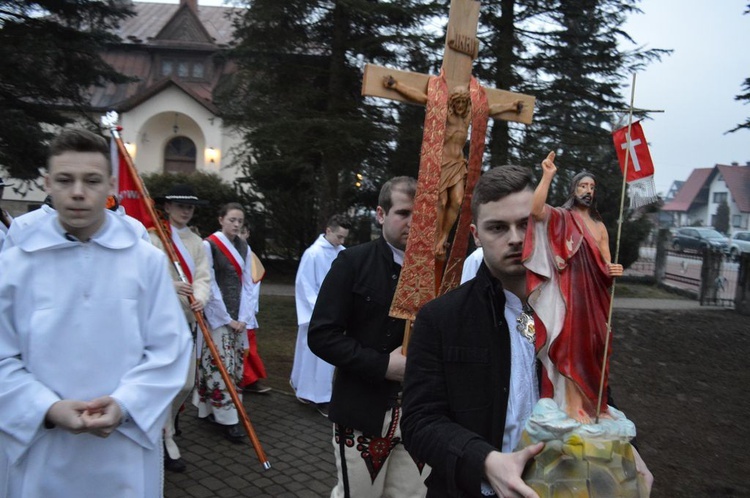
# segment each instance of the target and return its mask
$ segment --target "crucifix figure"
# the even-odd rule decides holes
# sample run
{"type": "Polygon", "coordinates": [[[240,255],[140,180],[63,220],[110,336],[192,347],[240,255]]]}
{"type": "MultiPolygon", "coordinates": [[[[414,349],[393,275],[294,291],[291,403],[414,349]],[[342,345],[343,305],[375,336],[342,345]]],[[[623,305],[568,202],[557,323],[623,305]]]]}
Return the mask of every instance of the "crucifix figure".
{"type": "MultiPolygon", "coordinates": [[[[458,218],[460,206],[464,198],[467,172],[467,162],[463,150],[466,143],[471,122],[471,98],[468,86],[460,85],[451,90],[448,97],[447,117],[442,157],[437,209],[437,231],[438,237],[435,247],[435,255],[438,260],[444,260],[446,256],[446,245],[451,228],[458,218]]],[[[418,89],[397,81],[391,74],[383,78],[383,86],[396,91],[413,102],[425,105],[429,102],[427,94],[418,89]]],[[[520,98],[509,102],[500,102],[489,105],[489,117],[501,119],[504,113],[519,115],[523,107],[523,102],[520,98]]]]}
{"type": "Polygon", "coordinates": [[[480,171],[488,117],[527,124],[531,124],[535,97],[480,86],[471,75],[473,60],[478,56],[479,42],[476,37],[480,3],[474,0],[451,0],[444,57],[440,77],[371,65],[365,67],[362,94],[410,103],[427,105],[414,216],[402,274],[391,311],[391,316],[413,319],[420,307],[439,293],[445,292],[457,284],[468,241],[470,217],[468,201],[480,171]],[[449,234],[458,220],[451,250],[447,252],[449,234]],[[467,159],[463,153],[471,126],[470,154],[467,159]]]}

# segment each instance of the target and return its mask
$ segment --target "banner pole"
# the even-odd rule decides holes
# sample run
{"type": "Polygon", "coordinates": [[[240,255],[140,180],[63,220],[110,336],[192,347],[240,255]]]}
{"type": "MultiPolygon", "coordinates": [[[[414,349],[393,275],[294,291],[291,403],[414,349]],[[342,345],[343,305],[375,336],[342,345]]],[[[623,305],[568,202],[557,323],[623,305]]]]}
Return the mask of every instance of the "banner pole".
{"type": "MultiPolygon", "coordinates": [[[[259,460],[265,470],[272,468],[270,464],[241,401],[236,391],[235,386],[222,362],[218,351],[209,331],[202,312],[194,311],[195,318],[203,335],[204,341],[208,347],[240,417],[241,421],[259,460]]],[[[179,276],[184,283],[189,283],[182,269],[175,251],[171,237],[168,237],[164,228],[160,222],[150,197],[126,148],[120,136],[118,127],[113,123],[108,125],[113,138],[121,155],[125,160],[129,171],[143,200],[149,215],[153,221],[156,232],[170,260],[175,267],[179,276]]],[[[189,295],[188,300],[191,305],[195,302],[194,296],[189,295]]]]}
{"type": "MultiPolygon", "coordinates": [[[[623,178],[621,194],[615,251],[614,264],[618,264],[619,258],[620,243],[623,221],[624,205],[627,181],[628,165],[630,157],[632,121],[634,106],[634,100],[636,80],[636,73],[634,73],[632,79],[630,104],[628,112],[628,128],[626,134],[626,142],[625,165],[623,169],[623,178]]],[[[599,422],[607,366],[608,354],[612,331],[611,328],[616,281],[613,279],[610,291],[610,299],[606,329],[605,345],[603,353],[601,374],[598,392],[595,423],[599,422]]]]}

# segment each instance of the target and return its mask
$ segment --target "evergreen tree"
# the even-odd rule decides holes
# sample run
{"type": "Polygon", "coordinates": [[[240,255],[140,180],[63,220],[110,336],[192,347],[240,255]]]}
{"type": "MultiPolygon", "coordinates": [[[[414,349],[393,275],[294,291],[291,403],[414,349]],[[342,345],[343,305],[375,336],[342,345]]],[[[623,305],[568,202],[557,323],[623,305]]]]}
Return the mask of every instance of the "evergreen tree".
{"type": "Polygon", "coordinates": [[[355,186],[357,172],[366,177],[365,185],[378,186],[387,168],[388,153],[392,144],[393,128],[384,117],[388,108],[360,97],[363,62],[383,63],[397,61],[399,51],[409,46],[412,31],[431,10],[418,1],[376,2],[364,0],[288,0],[247,0],[248,12],[234,25],[238,44],[231,54],[240,71],[215,96],[226,122],[240,129],[246,144],[242,164],[249,185],[262,194],[265,216],[276,232],[279,245],[297,248],[298,255],[311,242],[327,217],[356,203],[363,190],[355,186]]]}
{"type": "Polygon", "coordinates": [[[718,231],[725,234],[729,233],[730,223],[730,209],[726,200],[723,200],[717,207],[716,215],[714,221],[714,228],[718,231]]]}
{"type": "Polygon", "coordinates": [[[104,45],[117,39],[111,33],[119,21],[132,13],[125,2],[86,0],[60,2],[51,0],[1,0],[0,5],[0,80],[0,156],[0,163],[10,175],[18,179],[31,181],[39,177],[39,168],[45,165],[45,145],[50,136],[47,125],[62,125],[85,115],[83,111],[87,103],[87,90],[92,86],[126,80],[102,60],[99,54],[104,45]]]}
{"type": "MultiPolygon", "coordinates": [[[[743,92],[735,97],[735,100],[740,101],[744,101],[745,104],[750,103],[750,78],[747,78],[742,85],[743,92]]],[[[730,133],[735,132],[741,129],[745,129],[750,130],[750,117],[743,123],[739,124],[734,128],[728,131],[730,133]]],[[[747,8],[744,14],[750,14],[750,3],[748,3],[747,8]]]]}

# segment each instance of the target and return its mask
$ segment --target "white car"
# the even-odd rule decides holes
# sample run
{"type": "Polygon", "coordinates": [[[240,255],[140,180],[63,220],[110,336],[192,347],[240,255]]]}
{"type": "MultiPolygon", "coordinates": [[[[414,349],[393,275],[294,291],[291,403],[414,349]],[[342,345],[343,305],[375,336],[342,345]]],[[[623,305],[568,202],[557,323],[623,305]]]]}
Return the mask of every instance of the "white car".
{"type": "Polygon", "coordinates": [[[750,253],[750,231],[738,231],[733,233],[729,240],[729,254],[731,259],[735,261],[739,260],[741,254],[745,254],[750,253]]]}

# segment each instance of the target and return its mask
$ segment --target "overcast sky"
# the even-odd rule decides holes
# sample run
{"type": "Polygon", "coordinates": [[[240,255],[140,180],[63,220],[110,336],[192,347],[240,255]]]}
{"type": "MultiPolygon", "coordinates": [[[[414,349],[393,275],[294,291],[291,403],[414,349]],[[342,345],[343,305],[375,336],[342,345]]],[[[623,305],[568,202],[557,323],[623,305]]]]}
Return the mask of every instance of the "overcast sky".
{"type": "MultiPolygon", "coordinates": [[[[728,134],[724,133],[750,117],[750,106],[734,100],[746,78],[750,78],[750,15],[743,15],[749,0],[643,0],[640,4],[643,14],[632,16],[624,28],[638,44],[650,48],[673,49],[673,54],[650,66],[636,77],[635,107],[665,110],[642,123],[655,165],[657,191],[665,194],[674,180],[685,180],[693,169],[711,167],[716,164],[750,163],[750,129],[728,134]]],[[[622,75],[626,85],[624,97],[629,100],[631,75],[622,75]]],[[[199,0],[200,5],[223,5],[222,0],[199,0]]],[[[163,0],[167,3],[179,3],[179,0],[163,0]]]]}
{"type": "MultiPolygon", "coordinates": [[[[663,109],[665,113],[651,115],[652,119],[642,122],[655,165],[657,190],[665,194],[673,180],[685,180],[693,169],[711,167],[716,164],[750,163],[750,130],[742,130],[729,134],[724,133],[750,117],[750,106],[734,100],[746,78],[750,78],[750,14],[743,16],[748,0],[645,0],[640,4],[644,14],[631,17],[624,29],[639,43],[649,48],[673,49],[674,53],[636,76],[635,106],[649,109],[663,109]]],[[[626,98],[630,98],[629,83],[626,98]]]]}

